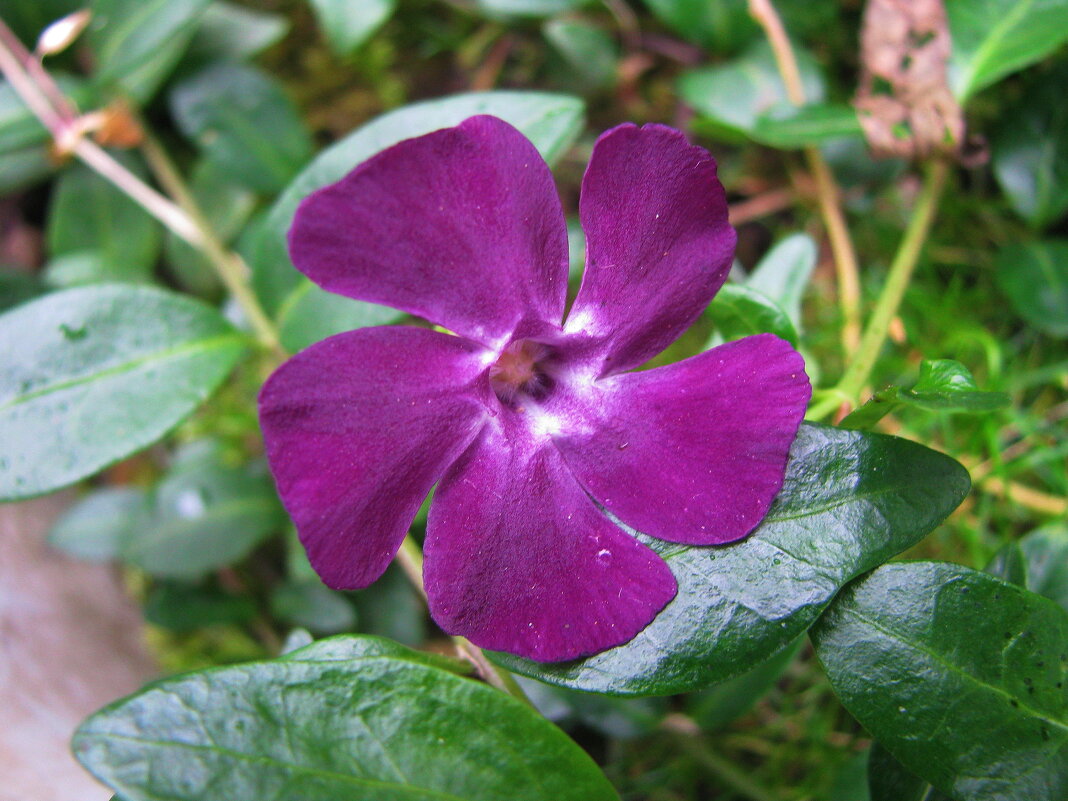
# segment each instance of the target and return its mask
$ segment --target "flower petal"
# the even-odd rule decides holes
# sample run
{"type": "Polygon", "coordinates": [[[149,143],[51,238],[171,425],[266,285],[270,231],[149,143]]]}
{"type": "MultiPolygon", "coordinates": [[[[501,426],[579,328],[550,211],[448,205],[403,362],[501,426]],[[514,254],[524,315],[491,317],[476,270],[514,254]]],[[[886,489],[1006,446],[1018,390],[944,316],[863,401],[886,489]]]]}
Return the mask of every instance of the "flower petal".
{"type": "Polygon", "coordinates": [[[485,351],[467,341],[428,330],[402,327],[377,327],[340,334],[313,345],[282,365],[265,384],[258,400],[267,456],[283,502],[293,519],[312,564],[327,585],[340,589],[362,588],[376,579],[391,561],[428,491],[475,437],[485,418],[485,407],[478,395],[485,367],[485,351]]]}
{"type": "Polygon", "coordinates": [[[536,319],[560,325],[566,294],[568,250],[565,220],[549,169],[533,145],[517,130],[500,119],[479,115],[458,125],[399,143],[363,163],[341,181],[317,191],[301,203],[289,233],[290,253],[296,267],[325,289],[357,299],[391,306],[427,319],[483,344],[495,345],[523,320],[536,319]]]}
{"type": "Polygon", "coordinates": [[[624,124],[604,133],[597,141],[582,184],[579,215],[587,240],[585,271],[582,284],[564,329],[570,333],[585,333],[599,340],[600,374],[607,375],[638,366],[661,351],[694,322],[726,278],[733,258],[736,236],[728,222],[725,192],[716,175],[716,163],[706,150],[689,144],[681,133],[665,126],[624,124]]]}
{"type": "Polygon", "coordinates": [[[595,653],[631,640],[675,596],[677,585],[668,567],[655,553],[610,522],[581,489],[549,440],[536,438],[507,411],[485,427],[479,440],[456,462],[441,481],[431,506],[425,550],[425,577],[431,614],[444,631],[465,636],[481,647],[510,652],[540,661],[561,661],[595,653]]]}
{"type": "Polygon", "coordinates": [[[591,397],[570,397],[571,412],[557,412],[569,421],[554,438],[566,461],[594,499],[628,525],[648,535],[673,542],[701,545],[721,544],[743,538],[763,519],[783,480],[788,453],[804,414],[811,392],[802,357],[784,341],[767,333],[729,343],[670,366],[603,379],[590,385],[591,397]]]}

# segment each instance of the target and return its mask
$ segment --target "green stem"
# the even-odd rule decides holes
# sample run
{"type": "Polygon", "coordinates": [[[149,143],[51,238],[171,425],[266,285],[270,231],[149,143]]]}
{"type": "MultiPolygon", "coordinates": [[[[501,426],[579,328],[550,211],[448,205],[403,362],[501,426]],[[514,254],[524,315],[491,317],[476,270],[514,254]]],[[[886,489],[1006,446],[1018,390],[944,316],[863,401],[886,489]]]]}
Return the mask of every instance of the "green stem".
{"type": "Polygon", "coordinates": [[[896,314],[906,291],[937,211],[938,203],[945,185],[948,169],[948,163],[938,158],[927,165],[924,185],[910,219],[903,238],[891,264],[885,284],[863,334],[857,351],[849,367],[837,386],[837,390],[855,403],[870,375],[880,351],[886,339],[890,323],[896,314]]]}

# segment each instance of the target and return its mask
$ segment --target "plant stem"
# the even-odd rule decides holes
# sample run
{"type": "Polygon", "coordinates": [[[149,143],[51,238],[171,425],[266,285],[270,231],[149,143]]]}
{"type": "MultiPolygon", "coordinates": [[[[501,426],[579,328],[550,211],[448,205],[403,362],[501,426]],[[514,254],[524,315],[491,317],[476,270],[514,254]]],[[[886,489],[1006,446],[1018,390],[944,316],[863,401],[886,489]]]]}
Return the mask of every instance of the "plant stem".
{"type": "MultiPolygon", "coordinates": [[[[817,147],[808,145],[803,151],[816,185],[818,203],[834,259],[842,321],[842,345],[847,358],[856,348],[860,340],[860,302],[861,296],[858,261],[841,206],[841,193],[830,169],[817,147]]],[[[806,103],[804,87],[797,61],[788,36],[771,0],[749,0],[749,12],[764,30],[772,50],[790,102],[797,107],[806,103]]]]}
{"type": "Polygon", "coordinates": [[[755,781],[729,760],[720,756],[707,748],[700,730],[693,721],[680,715],[670,715],[662,722],[662,728],[671,734],[678,745],[687,755],[716,778],[719,782],[731,791],[753,801],[781,801],[772,792],[755,781]]]}
{"type": "Polygon", "coordinates": [[[143,125],[144,135],[142,150],[151,168],[159,181],[174,199],[193,226],[200,243],[199,248],[212,265],[224,284],[241,307],[261,344],[272,352],[280,363],[287,355],[281,345],[277,328],[263,309],[248,283],[249,269],[237,254],[226,247],[212,227],[165,150],[143,125]]]}
{"type": "MultiPolygon", "coordinates": [[[[452,641],[459,655],[472,663],[478,673],[486,682],[532,707],[533,705],[510,672],[495,665],[487,658],[481,649],[462,636],[453,636],[452,641]]],[[[397,561],[410,582],[425,601],[427,596],[423,578],[423,554],[418,544],[409,534],[403,541],[397,555],[397,561]]]]}
{"type": "Polygon", "coordinates": [[[891,264],[885,284],[865,329],[856,353],[849,367],[836,388],[855,402],[868,379],[881,348],[887,338],[888,328],[901,303],[934,218],[948,172],[948,165],[944,160],[936,159],[927,164],[924,185],[911,216],[902,240],[891,264]]]}

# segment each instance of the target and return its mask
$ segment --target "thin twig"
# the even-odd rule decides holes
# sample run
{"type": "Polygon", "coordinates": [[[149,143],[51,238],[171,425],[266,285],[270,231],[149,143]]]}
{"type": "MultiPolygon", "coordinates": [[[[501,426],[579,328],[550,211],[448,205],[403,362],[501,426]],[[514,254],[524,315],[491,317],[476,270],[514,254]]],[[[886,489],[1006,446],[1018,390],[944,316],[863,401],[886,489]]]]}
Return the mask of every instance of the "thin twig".
{"type": "MultiPolygon", "coordinates": [[[[817,200],[827,233],[835,264],[842,321],[842,346],[848,359],[860,341],[860,302],[861,296],[858,261],[841,206],[841,193],[832,173],[818,148],[809,145],[803,151],[816,185],[817,200]]],[[[790,102],[797,107],[803,105],[806,101],[803,81],[791,43],[779,16],[770,0],[749,0],[749,12],[764,30],[770,44],[790,102]]]]}

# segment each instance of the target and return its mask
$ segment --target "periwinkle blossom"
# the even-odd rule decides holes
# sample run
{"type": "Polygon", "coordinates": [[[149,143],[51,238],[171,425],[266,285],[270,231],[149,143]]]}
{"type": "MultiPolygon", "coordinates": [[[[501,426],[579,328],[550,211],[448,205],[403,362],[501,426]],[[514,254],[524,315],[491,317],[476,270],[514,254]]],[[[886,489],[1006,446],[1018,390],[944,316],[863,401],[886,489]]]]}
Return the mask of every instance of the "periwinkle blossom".
{"type": "Polygon", "coordinates": [[[390,147],[302,202],[289,233],[290,253],[295,266],[327,291],[394,307],[437,324],[455,335],[410,325],[366,328],[333,336],[299,353],[273,373],[259,397],[269,465],[315,570],[334,588],[364,588],[383,573],[434,485],[425,539],[425,582],[432,617],[446,632],[464,635],[478,645],[543,661],[569,660],[625,643],[643,629],[677,593],[676,581],[663,559],[604,514],[657,539],[710,547],[744,538],[759,523],[782,484],[787,456],[811,393],[802,358],[788,344],[772,335],[748,336],[671,365],[634,372],[692,325],[726,278],[736,241],[712,156],[667,126],[622,124],[599,137],[582,184],[579,212],[587,238],[586,269],[577,297],[564,322],[568,267],[566,223],[549,168],[529,141],[503,120],[481,116],[390,147]]]}

